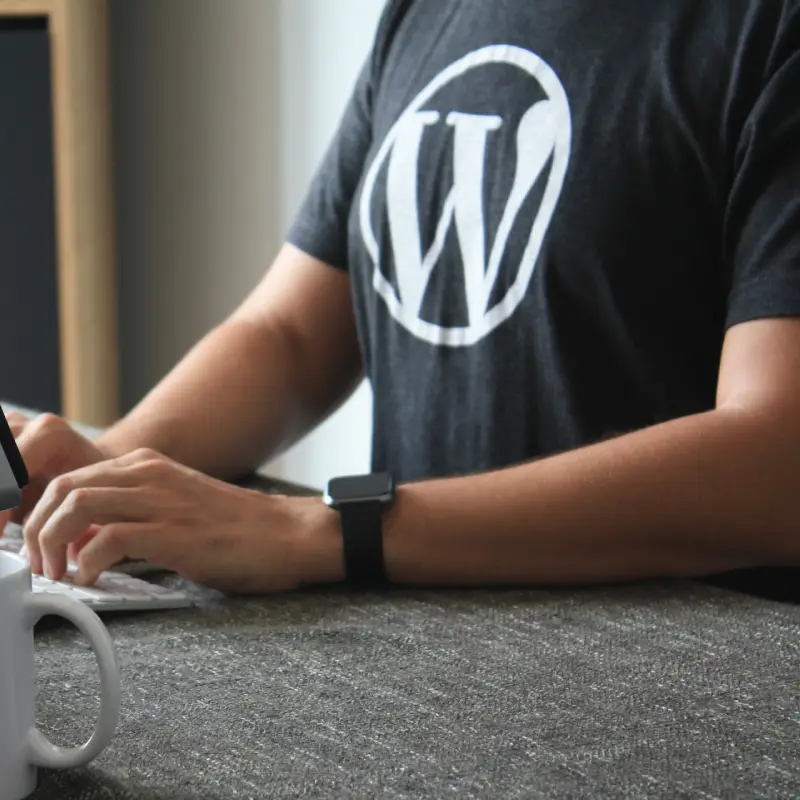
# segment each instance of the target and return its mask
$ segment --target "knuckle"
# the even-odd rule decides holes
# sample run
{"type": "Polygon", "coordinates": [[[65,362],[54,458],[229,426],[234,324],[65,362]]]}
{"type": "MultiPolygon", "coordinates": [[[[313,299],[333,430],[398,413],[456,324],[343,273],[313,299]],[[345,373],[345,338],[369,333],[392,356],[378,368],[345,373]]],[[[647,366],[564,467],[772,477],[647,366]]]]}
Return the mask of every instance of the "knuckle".
{"type": "Polygon", "coordinates": [[[127,536],[126,528],[124,526],[112,524],[104,527],[103,534],[109,544],[113,547],[117,547],[121,546],[126,542],[127,536]]]}
{"type": "Polygon", "coordinates": [[[147,466],[151,473],[157,476],[165,476],[170,470],[170,465],[165,460],[158,458],[160,459],[153,459],[147,462],[146,461],[147,466]]]}
{"type": "Polygon", "coordinates": [[[38,431],[45,433],[49,433],[61,430],[65,424],[61,418],[54,414],[50,413],[45,413],[36,418],[34,423],[38,431]]]}
{"type": "Polygon", "coordinates": [[[62,475],[53,479],[48,487],[48,491],[54,498],[64,500],[72,491],[73,487],[71,478],[66,475],[62,475]]]}
{"type": "Polygon", "coordinates": [[[134,453],[134,457],[137,462],[149,462],[155,460],[160,460],[160,454],[150,448],[139,448],[134,453]]]}
{"type": "Polygon", "coordinates": [[[70,492],[66,499],[65,505],[69,511],[80,511],[85,509],[91,503],[91,490],[84,488],[78,488],[70,492]]]}
{"type": "Polygon", "coordinates": [[[52,524],[47,524],[39,534],[38,539],[40,547],[47,549],[55,538],[57,530],[52,524]]]}
{"type": "Polygon", "coordinates": [[[140,461],[133,466],[134,471],[144,478],[150,478],[157,479],[162,477],[167,472],[167,464],[163,459],[157,458],[149,458],[140,461]]]}
{"type": "Polygon", "coordinates": [[[120,528],[118,525],[110,524],[102,527],[102,534],[108,543],[114,544],[119,542],[121,535],[120,528]]]}

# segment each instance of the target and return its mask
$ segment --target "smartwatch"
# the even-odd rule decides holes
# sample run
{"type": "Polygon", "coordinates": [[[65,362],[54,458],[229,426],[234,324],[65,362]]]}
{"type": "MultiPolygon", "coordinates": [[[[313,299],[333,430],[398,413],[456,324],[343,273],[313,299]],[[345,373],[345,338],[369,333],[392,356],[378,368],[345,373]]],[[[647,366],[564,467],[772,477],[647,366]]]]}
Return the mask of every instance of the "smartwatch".
{"type": "Polygon", "coordinates": [[[386,578],[383,551],[382,520],[384,512],[393,504],[395,497],[395,482],[391,475],[384,473],[374,473],[368,475],[341,477],[330,480],[323,496],[323,502],[339,513],[343,540],[346,577],[349,582],[362,586],[385,584],[386,578]]]}

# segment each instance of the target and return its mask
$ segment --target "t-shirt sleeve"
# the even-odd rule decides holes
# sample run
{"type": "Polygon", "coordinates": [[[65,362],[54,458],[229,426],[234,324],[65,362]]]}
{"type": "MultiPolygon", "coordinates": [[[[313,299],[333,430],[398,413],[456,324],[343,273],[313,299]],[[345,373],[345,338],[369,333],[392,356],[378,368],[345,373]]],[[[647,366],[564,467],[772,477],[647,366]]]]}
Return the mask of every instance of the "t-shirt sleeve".
{"type": "Polygon", "coordinates": [[[355,194],[360,181],[371,144],[372,120],[372,61],[370,57],[362,69],[336,134],[327,151],[288,233],[287,240],[301,250],[326,263],[343,270],[348,270],[348,221],[355,194]]]}
{"type": "Polygon", "coordinates": [[[727,327],[755,319],[800,315],[800,14],[796,14],[784,25],[772,51],[764,85],[746,118],[738,144],[726,212],[724,235],[725,257],[732,276],[727,309],[727,327]]]}

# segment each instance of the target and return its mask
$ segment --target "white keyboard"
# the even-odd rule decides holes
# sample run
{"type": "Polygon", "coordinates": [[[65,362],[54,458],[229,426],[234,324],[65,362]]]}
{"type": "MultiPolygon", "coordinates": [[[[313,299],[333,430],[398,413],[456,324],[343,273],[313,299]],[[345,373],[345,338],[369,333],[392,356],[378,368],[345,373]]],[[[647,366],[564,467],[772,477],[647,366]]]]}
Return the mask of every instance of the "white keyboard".
{"type": "MultiPolygon", "coordinates": [[[[76,586],[72,582],[76,567],[71,564],[67,574],[60,582],[52,581],[42,576],[32,575],[32,588],[34,593],[46,593],[66,595],[77,599],[98,613],[117,611],[140,611],[178,609],[192,606],[191,600],[183,593],[162,587],[121,572],[111,571],[103,572],[93,587],[76,586]]],[[[8,526],[4,535],[0,536],[0,551],[18,554],[24,542],[18,535],[14,535],[13,526],[8,526]]]]}

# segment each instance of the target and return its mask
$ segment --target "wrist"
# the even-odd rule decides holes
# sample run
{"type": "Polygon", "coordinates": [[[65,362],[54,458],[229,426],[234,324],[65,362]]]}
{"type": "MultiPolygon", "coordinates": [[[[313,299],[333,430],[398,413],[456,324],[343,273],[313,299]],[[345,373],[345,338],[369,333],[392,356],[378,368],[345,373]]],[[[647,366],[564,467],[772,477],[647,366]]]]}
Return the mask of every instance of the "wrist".
{"type": "Polygon", "coordinates": [[[104,430],[97,436],[92,439],[92,445],[101,452],[105,459],[109,460],[123,457],[137,449],[137,446],[131,446],[131,442],[125,440],[124,434],[118,430],[119,422],[117,424],[104,430]]]}
{"type": "Polygon", "coordinates": [[[180,429],[179,418],[160,417],[155,419],[137,414],[125,417],[103,431],[93,439],[94,446],[109,459],[120,458],[143,447],[151,449],[174,459],[176,432],[180,429]]]}
{"type": "Polygon", "coordinates": [[[109,441],[105,435],[101,435],[92,442],[94,446],[102,455],[105,460],[109,460],[121,457],[125,452],[114,446],[113,442],[109,441]]]}
{"type": "Polygon", "coordinates": [[[319,498],[308,498],[301,501],[305,506],[300,532],[296,541],[299,582],[303,586],[340,582],[345,580],[344,553],[339,514],[325,505],[319,498]]]}

